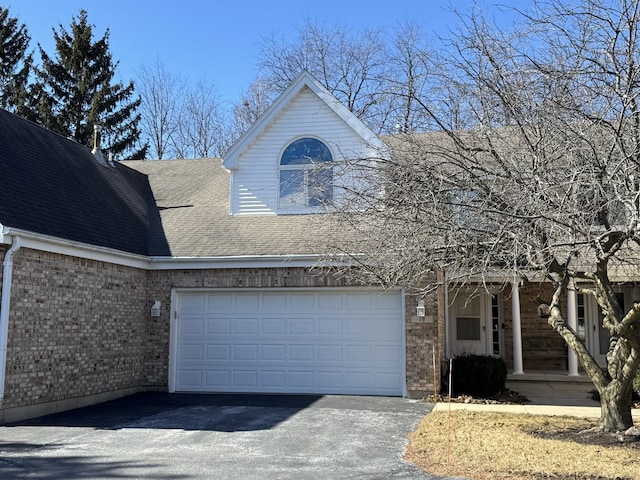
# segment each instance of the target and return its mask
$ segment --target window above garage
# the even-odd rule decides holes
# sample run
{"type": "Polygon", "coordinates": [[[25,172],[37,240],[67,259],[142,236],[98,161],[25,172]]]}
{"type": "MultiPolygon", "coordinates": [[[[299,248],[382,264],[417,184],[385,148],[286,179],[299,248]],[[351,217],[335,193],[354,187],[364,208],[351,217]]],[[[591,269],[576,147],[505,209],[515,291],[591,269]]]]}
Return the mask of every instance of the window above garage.
{"type": "Polygon", "coordinates": [[[318,139],[310,137],[303,137],[291,142],[284,150],[280,158],[278,171],[279,191],[279,210],[295,212],[314,211],[331,203],[333,199],[333,158],[330,150],[325,143],[318,139]]]}

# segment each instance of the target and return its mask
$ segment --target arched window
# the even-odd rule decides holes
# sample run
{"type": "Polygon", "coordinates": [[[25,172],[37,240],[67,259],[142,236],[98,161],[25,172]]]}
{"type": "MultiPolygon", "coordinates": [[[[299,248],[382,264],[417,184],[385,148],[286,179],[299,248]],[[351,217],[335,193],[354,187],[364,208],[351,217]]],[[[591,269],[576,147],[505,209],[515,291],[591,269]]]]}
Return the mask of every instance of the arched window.
{"type": "Polygon", "coordinates": [[[285,149],[281,157],[279,167],[279,204],[280,208],[316,207],[328,204],[333,199],[333,173],[331,165],[332,157],[330,150],[323,142],[314,138],[306,137],[294,141],[285,149]]]}

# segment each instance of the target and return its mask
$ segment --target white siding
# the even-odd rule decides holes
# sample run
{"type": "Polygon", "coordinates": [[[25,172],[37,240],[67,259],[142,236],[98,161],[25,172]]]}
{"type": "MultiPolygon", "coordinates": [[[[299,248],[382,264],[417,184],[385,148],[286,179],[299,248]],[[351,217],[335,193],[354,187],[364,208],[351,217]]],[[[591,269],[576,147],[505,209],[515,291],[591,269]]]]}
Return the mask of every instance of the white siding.
{"type": "Polygon", "coordinates": [[[305,136],[311,136],[323,140],[331,150],[335,161],[347,158],[359,158],[373,154],[363,142],[361,137],[357,134],[332,110],[309,89],[304,87],[239,158],[238,168],[232,172],[231,197],[231,215],[258,214],[272,215],[278,213],[278,163],[283,150],[292,140],[305,136]]]}

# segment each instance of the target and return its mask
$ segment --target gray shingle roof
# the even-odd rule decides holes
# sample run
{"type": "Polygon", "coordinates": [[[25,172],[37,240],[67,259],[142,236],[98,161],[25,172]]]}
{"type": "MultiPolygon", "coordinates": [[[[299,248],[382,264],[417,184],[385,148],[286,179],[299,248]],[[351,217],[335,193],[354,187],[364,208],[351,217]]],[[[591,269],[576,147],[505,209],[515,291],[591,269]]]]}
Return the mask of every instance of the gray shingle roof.
{"type": "Polygon", "coordinates": [[[169,253],[161,231],[157,213],[146,177],[124,165],[106,166],[99,164],[87,148],[6,111],[0,109],[0,224],[11,227],[74,241],[111,248],[135,254],[147,254],[151,245],[155,252],[169,253]]]}
{"type": "MultiPolygon", "coordinates": [[[[238,256],[313,254],[324,237],[330,234],[330,227],[315,215],[292,215],[230,216],[229,211],[229,173],[221,165],[221,159],[200,159],[194,160],[129,161],[123,163],[148,176],[162,220],[162,224],[171,255],[184,257],[238,256]]],[[[162,254],[152,249],[151,255],[162,254]]]]}
{"type": "Polygon", "coordinates": [[[256,216],[229,216],[229,173],[221,165],[221,159],[115,162],[115,166],[105,166],[96,161],[89,149],[6,111],[0,109],[0,223],[4,226],[141,255],[184,257],[249,256],[313,254],[331,233],[331,228],[316,215],[256,216]]]}

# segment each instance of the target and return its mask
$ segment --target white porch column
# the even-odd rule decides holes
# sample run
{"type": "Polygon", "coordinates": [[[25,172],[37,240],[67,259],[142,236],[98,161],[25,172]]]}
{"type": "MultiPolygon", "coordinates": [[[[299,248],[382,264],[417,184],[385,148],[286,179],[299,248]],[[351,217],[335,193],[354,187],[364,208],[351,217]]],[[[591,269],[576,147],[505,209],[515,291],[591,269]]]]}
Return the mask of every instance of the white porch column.
{"type": "MultiPolygon", "coordinates": [[[[567,322],[570,328],[577,332],[577,296],[573,280],[570,280],[567,291],[567,322]]],[[[571,348],[568,348],[568,376],[579,376],[578,369],[578,363],[577,356],[571,348]]]]}
{"type": "Polygon", "coordinates": [[[519,288],[518,284],[514,282],[512,285],[511,295],[512,309],[513,343],[513,375],[523,375],[522,341],[521,322],[520,304],[519,295],[519,288]]]}

